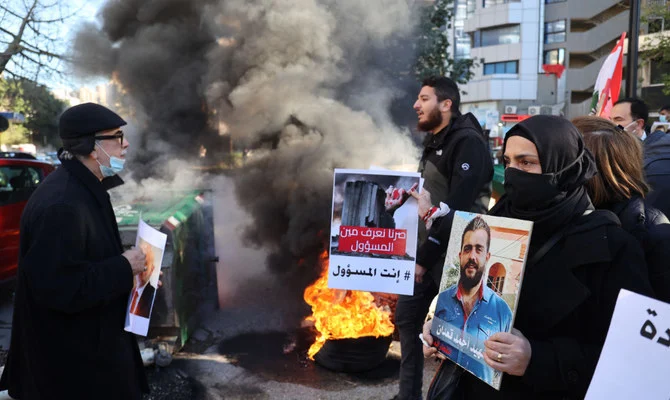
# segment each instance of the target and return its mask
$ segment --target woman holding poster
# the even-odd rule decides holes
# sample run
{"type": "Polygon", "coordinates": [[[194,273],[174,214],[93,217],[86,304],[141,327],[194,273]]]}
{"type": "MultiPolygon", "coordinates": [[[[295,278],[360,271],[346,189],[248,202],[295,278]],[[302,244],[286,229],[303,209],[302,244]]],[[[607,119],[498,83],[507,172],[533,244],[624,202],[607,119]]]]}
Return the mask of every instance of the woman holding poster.
{"type": "MultiPolygon", "coordinates": [[[[512,333],[495,333],[485,341],[484,359],[489,366],[504,373],[499,391],[447,361],[443,362],[429,390],[428,399],[584,399],[602,348],[619,291],[624,288],[643,294],[651,293],[641,248],[634,239],[622,230],[616,217],[608,211],[595,211],[583,184],[597,172],[592,154],[586,149],[580,133],[569,121],[560,117],[540,115],[530,118],[516,125],[506,135],[503,149],[505,164],[505,194],[489,214],[534,222],[525,272],[512,333]]],[[[422,332],[428,344],[432,344],[429,321],[422,332]]],[[[436,348],[424,346],[424,355],[429,356],[437,352],[436,348]]]]}

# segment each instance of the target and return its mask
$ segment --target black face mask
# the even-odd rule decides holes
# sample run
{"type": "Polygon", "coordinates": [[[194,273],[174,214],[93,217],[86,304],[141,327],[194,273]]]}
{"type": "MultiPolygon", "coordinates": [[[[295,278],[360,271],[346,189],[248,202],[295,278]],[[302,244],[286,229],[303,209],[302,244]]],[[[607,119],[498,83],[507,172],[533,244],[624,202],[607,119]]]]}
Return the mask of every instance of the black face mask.
{"type": "Polygon", "coordinates": [[[505,169],[505,178],[504,185],[505,193],[513,207],[520,210],[534,210],[546,208],[561,192],[556,186],[556,177],[554,173],[541,174],[529,173],[516,168],[508,168],[505,169]]]}

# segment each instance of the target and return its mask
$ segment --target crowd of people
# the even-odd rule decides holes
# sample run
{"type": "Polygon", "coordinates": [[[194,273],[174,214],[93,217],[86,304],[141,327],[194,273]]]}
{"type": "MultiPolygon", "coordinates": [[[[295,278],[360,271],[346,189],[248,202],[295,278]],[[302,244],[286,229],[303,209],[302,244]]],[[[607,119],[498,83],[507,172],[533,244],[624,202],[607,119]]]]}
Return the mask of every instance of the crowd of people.
{"type": "MultiPolygon", "coordinates": [[[[514,218],[534,222],[514,324],[509,306],[482,282],[490,255],[491,231],[483,219],[471,221],[463,232],[459,254],[461,265],[472,265],[438,302],[449,305],[462,320],[462,328],[478,316],[472,311],[487,309],[495,314],[499,332],[486,337],[483,359],[492,370],[483,369],[481,375],[492,381],[494,375],[506,374],[499,391],[444,358],[428,390],[428,398],[449,400],[484,399],[583,399],[599,358],[620,289],[626,289],[670,303],[670,223],[666,216],[670,211],[670,136],[662,130],[647,132],[649,111],[640,99],[623,99],[613,106],[609,120],[588,115],[571,121],[558,116],[536,115],[517,124],[506,133],[501,151],[505,167],[504,194],[489,211],[493,163],[482,128],[473,114],[461,114],[459,87],[447,77],[426,78],[414,105],[420,130],[428,132],[419,166],[425,184],[420,192],[413,191],[421,218],[413,295],[400,296],[395,317],[402,347],[398,400],[414,400],[423,398],[423,358],[438,355],[426,316],[431,302],[437,295],[455,210],[514,218]]],[[[128,142],[120,128],[127,123],[111,110],[89,102],[64,111],[59,126],[63,147],[58,154],[63,166],[46,178],[30,199],[22,216],[20,257],[11,346],[0,387],[19,399],[72,398],[138,399],[148,388],[136,340],[123,329],[126,312],[149,316],[142,299],[157,290],[147,282],[153,270],[150,249],[123,249],[107,190],[123,182],[117,174],[123,169],[128,142]]],[[[670,111],[668,106],[660,111],[662,123],[670,111]]]]}
{"type": "MultiPolygon", "coordinates": [[[[425,357],[441,357],[441,364],[428,390],[428,400],[513,399],[583,399],[595,370],[620,290],[624,289],[670,302],[670,266],[667,261],[670,250],[670,223],[665,214],[670,211],[670,136],[662,129],[647,133],[649,110],[643,101],[629,97],[614,104],[608,119],[588,115],[570,121],[560,116],[536,115],[517,124],[506,133],[501,154],[505,167],[504,194],[490,210],[482,210],[481,203],[491,195],[492,168],[479,124],[471,114],[462,115],[459,110],[460,99],[456,84],[445,76],[426,79],[414,107],[419,117],[418,128],[428,133],[419,169],[426,183],[422,192],[414,195],[419,201],[419,216],[432,224],[420,239],[414,296],[400,296],[396,317],[402,352],[399,393],[394,399],[409,400],[422,399],[422,361],[415,355],[420,347],[425,357]],[[432,319],[424,323],[429,305],[436,294],[455,209],[532,221],[533,226],[522,285],[512,329],[501,329],[486,339],[483,360],[497,373],[506,374],[499,391],[471,373],[444,356],[443,344],[431,337],[432,319]],[[424,279],[426,271],[437,272],[435,280],[424,279]]],[[[440,296],[438,303],[446,301],[462,318],[464,327],[476,316],[472,309],[491,307],[492,294],[485,292],[480,276],[474,286],[453,288],[454,296],[440,296]]],[[[471,256],[472,265],[487,261],[489,227],[479,223],[465,229],[460,256],[480,237],[481,256],[471,256]]],[[[660,109],[661,121],[665,123],[670,107],[660,109]]],[[[469,262],[466,253],[460,262],[469,262]]]]}

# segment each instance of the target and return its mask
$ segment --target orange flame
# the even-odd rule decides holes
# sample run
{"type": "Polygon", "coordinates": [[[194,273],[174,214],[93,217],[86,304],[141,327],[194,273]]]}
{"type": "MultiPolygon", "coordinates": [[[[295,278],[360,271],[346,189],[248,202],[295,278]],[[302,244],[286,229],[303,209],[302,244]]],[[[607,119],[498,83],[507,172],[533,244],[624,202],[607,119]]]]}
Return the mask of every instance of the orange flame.
{"type": "Polygon", "coordinates": [[[390,312],[381,309],[375,304],[373,295],[368,292],[334,289],[327,288],[328,272],[328,266],[327,253],[323,253],[322,260],[323,269],[320,277],[314,284],[306,288],[303,299],[311,306],[313,314],[305,319],[313,323],[318,332],[316,340],[308,350],[309,359],[314,359],[314,355],[318,352],[327,340],[334,339],[357,338],[367,336],[390,336],[394,330],[390,312]]]}

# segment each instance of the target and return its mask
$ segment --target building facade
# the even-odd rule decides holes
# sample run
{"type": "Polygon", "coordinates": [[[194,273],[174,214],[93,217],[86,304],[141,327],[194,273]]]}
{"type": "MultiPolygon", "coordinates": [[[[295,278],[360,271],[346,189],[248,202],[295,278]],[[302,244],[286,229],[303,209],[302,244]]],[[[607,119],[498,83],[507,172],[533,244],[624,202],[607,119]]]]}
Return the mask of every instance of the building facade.
{"type": "Polygon", "coordinates": [[[478,60],[474,78],[461,87],[465,93],[462,97],[463,111],[474,113],[493,137],[504,135],[506,121],[515,122],[514,115],[552,114],[570,117],[588,114],[594,84],[603,62],[623,32],[628,30],[629,0],[455,0],[455,9],[451,35],[455,58],[466,57],[478,60]],[[544,65],[551,65],[550,69],[564,69],[560,77],[556,74],[545,74],[544,65]]]}

